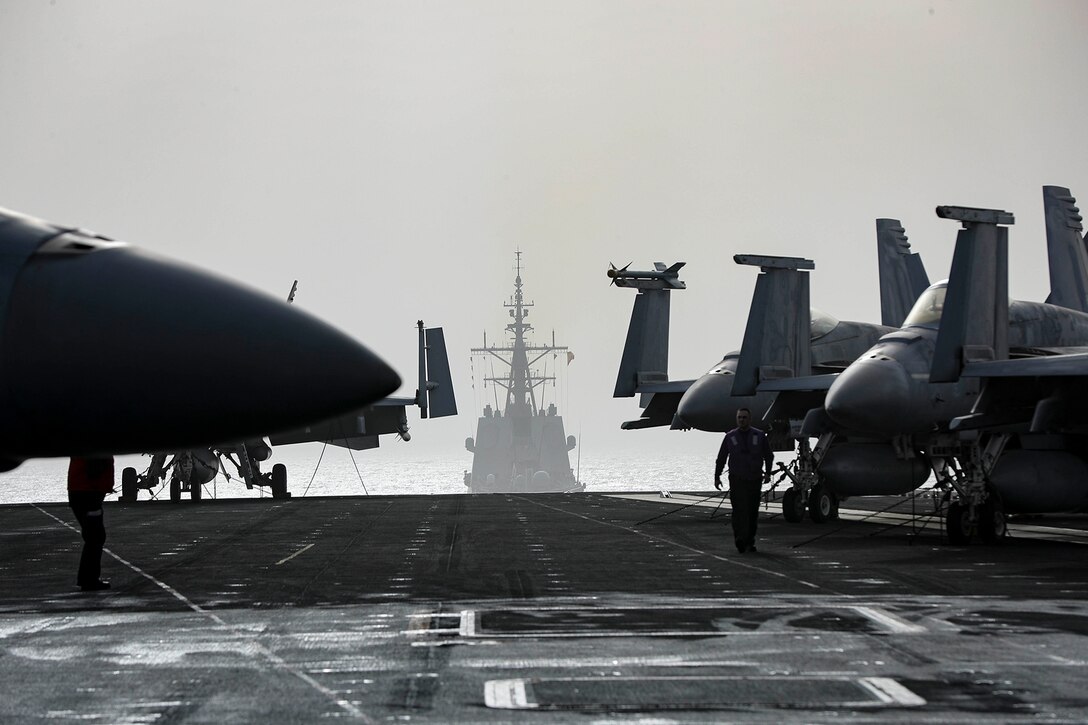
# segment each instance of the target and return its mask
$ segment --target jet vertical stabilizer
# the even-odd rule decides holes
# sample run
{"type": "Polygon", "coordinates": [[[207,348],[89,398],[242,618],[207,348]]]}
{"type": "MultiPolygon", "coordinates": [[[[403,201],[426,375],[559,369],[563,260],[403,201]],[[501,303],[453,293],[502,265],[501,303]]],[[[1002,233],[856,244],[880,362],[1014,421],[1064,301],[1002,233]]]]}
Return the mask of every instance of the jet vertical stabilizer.
{"type": "Polygon", "coordinates": [[[930,283],[919,254],[912,253],[905,230],[898,219],[876,219],[878,249],[878,264],[880,287],[882,325],[900,327],[918,297],[928,288],[930,283]]]}
{"type": "Polygon", "coordinates": [[[1086,252],[1082,221],[1075,199],[1067,188],[1055,186],[1043,186],[1043,192],[1051,287],[1048,303],[1088,313],[1088,256],[1086,252]]]}
{"type": "Polygon", "coordinates": [[[610,268],[607,274],[617,286],[634,288],[638,290],[635,300],[613,397],[633,397],[644,383],[663,383],[667,381],[670,310],[670,294],[672,289],[685,289],[686,285],[678,279],[678,272],[685,262],[677,262],[667,268],[662,262],[655,262],[655,271],[647,272],[610,268]]]}
{"type": "Polygon", "coordinates": [[[425,344],[426,380],[425,384],[426,394],[426,407],[420,409],[425,417],[432,418],[456,415],[457,410],[455,397],[444,338],[443,328],[425,328],[425,344]]]}
{"type": "Polygon", "coordinates": [[[931,383],[954,382],[959,378],[963,365],[970,362],[1008,358],[1008,226],[1015,222],[1013,213],[997,210],[941,206],[936,209],[938,217],[962,221],[963,227],[958,234],[946,295],[943,304],[929,379],[931,383]]]}
{"type": "Polygon", "coordinates": [[[735,263],[761,267],[761,273],[757,279],[732,388],[732,396],[752,396],[761,381],[777,378],[807,376],[811,374],[811,357],[810,330],[811,324],[809,278],[806,270],[814,269],[814,262],[804,258],[734,255],[735,263]]]}

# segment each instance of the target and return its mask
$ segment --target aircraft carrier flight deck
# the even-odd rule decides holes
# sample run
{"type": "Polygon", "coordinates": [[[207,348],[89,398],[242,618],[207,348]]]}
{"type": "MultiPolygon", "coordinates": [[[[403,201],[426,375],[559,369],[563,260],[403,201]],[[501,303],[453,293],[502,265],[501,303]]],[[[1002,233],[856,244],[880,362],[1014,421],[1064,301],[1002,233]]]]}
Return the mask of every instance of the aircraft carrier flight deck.
{"type": "Polygon", "coordinates": [[[989,717],[1005,722],[1083,722],[1088,715],[1088,567],[1084,566],[1088,529],[1080,516],[1010,521],[1009,536],[1000,545],[948,546],[938,520],[925,517],[925,501],[856,509],[847,501],[837,522],[789,524],[774,502],[761,512],[757,553],[737,554],[728,527],[728,505],[707,494],[517,494],[240,500],[106,504],[108,540],[102,575],[113,583],[109,592],[80,593],[73,584],[81,543],[70,509],[60,503],[0,506],[0,681],[0,722],[160,723],[465,722],[942,722],[989,717]]]}

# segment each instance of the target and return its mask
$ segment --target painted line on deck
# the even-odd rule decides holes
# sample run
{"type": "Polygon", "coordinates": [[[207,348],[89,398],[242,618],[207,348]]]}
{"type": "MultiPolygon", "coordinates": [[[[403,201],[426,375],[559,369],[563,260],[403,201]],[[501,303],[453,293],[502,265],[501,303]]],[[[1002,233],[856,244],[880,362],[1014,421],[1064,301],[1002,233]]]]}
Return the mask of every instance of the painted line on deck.
{"type": "Polygon", "coordinates": [[[915,634],[929,632],[925,626],[911,623],[883,609],[867,606],[854,606],[850,608],[862,616],[894,633],[909,634],[915,634]]]}
{"type": "Polygon", "coordinates": [[[287,557],[275,563],[274,565],[277,566],[281,565],[289,561],[303,553],[314,546],[315,544],[311,543],[287,557]]]}
{"type": "MultiPolygon", "coordinates": [[[[294,667],[285,660],[274,653],[258,641],[253,641],[254,648],[272,664],[295,677],[329,699],[342,710],[354,717],[368,723],[375,722],[352,703],[340,697],[336,693],[322,685],[304,672],[294,667]]],[[[193,611],[211,620],[222,628],[246,634],[245,630],[230,625],[216,614],[201,607],[170,586],[108,549],[103,547],[103,552],[168,593],[193,611]]],[[[34,508],[81,537],[81,532],[70,524],[35,504],[29,504],[34,508]]]]}
{"type": "MultiPolygon", "coordinates": [[[[1064,542],[1084,545],[1088,543],[1088,531],[1065,527],[1023,523],[1012,520],[1007,523],[1007,529],[1010,537],[1028,539],[1064,542]]],[[[864,522],[878,524],[903,524],[915,522],[924,526],[933,520],[934,512],[914,514],[886,511],[872,511],[864,509],[840,508],[838,517],[844,521],[864,522]]],[[[612,498],[626,499],[661,504],[693,507],[716,508],[719,504],[708,502],[706,498],[697,494],[671,492],[667,498],[658,493],[635,493],[606,493],[601,495],[612,498]]]]}
{"type": "Polygon", "coordinates": [[[842,594],[842,592],[794,577],[788,574],[742,562],[676,542],[666,538],[657,537],[634,528],[592,518],[584,515],[571,512],[530,499],[518,496],[516,498],[538,506],[583,519],[595,523],[617,528],[648,539],[684,549],[691,552],[754,571],[800,584],[813,589],[829,591],[836,594],[842,594]]]}
{"type": "MultiPolygon", "coordinates": [[[[813,683],[826,682],[853,682],[874,700],[851,701],[847,700],[831,701],[822,704],[844,708],[904,707],[921,707],[927,704],[926,700],[895,680],[887,677],[802,677],[813,683]]],[[[484,685],[485,707],[497,709],[536,709],[542,707],[530,693],[533,680],[526,678],[487,680],[484,685]]],[[[741,676],[710,676],[640,676],[605,678],[601,677],[566,677],[540,678],[549,683],[565,683],[575,688],[581,683],[588,685],[616,682],[635,682],[667,684],[674,681],[681,682],[719,683],[727,688],[729,684],[740,681],[756,679],[770,683],[786,679],[776,676],[749,678],[741,676]]],[[[625,703],[596,702],[588,701],[582,704],[574,703],[563,708],[569,710],[598,710],[609,705],[625,703]]],[[[750,703],[725,700],[717,701],[709,700],[699,704],[709,705],[715,709],[726,709],[750,703]]]]}
{"type": "Polygon", "coordinates": [[[909,707],[917,707],[927,705],[926,700],[891,678],[876,677],[858,679],[859,684],[868,690],[884,703],[890,705],[909,707]]]}

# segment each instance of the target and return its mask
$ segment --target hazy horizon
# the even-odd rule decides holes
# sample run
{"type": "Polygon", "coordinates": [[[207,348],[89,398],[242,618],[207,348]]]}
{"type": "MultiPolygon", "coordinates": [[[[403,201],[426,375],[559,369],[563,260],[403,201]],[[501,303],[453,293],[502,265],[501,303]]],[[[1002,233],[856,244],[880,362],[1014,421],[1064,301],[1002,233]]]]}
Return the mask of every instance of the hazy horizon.
{"type": "Polygon", "coordinates": [[[480,396],[473,388],[468,349],[502,337],[518,248],[538,339],[555,341],[575,353],[558,400],[569,434],[582,437],[586,451],[716,452],[717,435],[659,430],[622,432],[619,423],[639,416],[637,400],[611,398],[634,293],[608,285],[607,266],[683,261],[687,290],[672,295],[671,378],[694,378],[740,344],[756,271],[731,262],[737,252],[811,257],[813,305],[842,319],[878,320],[874,218],[899,217],[933,280],[946,277],[957,225],[934,216],[938,203],[1003,208],[1017,214],[1010,236],[1010,289],[1017,298],[1042,300],[1048,294],[1041,185],[1060,184],[1088,198],[1088,152],[1083,148],[1088,101],[1079,86],[1088,70],[1088,5],[1077,2],[596,2],[165,2],[45,0],[0,6],[0,90],[8,102],[0,122],[0,206],[79,226],[209,269],[282,297],[298,278],[297,304],[362,340],[400,372],[407,396],[415,389],[416,319],[444,328],[460,411],[456,418],[421,422],[409,411],[414,451],[457,451],[474,431],[480,396]]]}

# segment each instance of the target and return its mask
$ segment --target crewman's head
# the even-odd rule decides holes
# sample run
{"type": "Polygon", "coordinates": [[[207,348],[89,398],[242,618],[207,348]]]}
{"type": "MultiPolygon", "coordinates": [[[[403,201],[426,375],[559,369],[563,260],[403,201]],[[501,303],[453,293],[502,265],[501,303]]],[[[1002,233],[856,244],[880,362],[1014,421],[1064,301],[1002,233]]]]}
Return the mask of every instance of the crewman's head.
{"type": "Polygon", "coordinates": [[[738,409],[736,416],[737,425],[740,430],[746,430],[750,427],[751,417],[750,409],[742,408],[738,409]]]}

